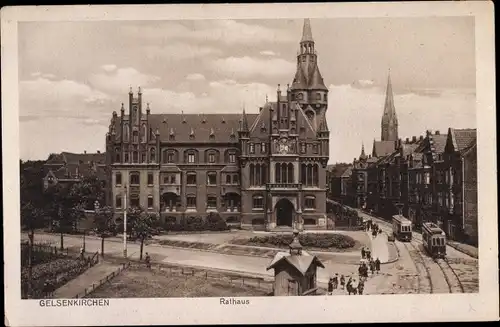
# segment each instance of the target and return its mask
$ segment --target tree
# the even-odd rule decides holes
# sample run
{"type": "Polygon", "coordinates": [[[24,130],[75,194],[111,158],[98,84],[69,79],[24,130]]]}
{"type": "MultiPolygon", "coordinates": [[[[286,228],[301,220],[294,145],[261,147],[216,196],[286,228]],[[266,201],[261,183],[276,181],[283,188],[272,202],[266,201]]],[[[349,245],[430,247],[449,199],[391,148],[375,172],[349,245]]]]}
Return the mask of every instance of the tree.
{"type": "Polygon", "coordinates": [[[60,249],[64,250],[64,233],[75,229],[77,220],[83,217],[84,213],[83,214],[84,205],[78,193],[72,187],[57,184],[45,190],[46,200],[45,202],[47,206],[47,210],[50,214],[53,225],[60,234],[60,249]]]}
{"type": "Polygon", "coordinates": [[[77,197],[79,202],[83,205],[84,209],[90,210],[94,210],[94,204],[96,201],[100,203],[104,203],[104,189],[101,181],[95,175],[91,175],[85,177],[79,182],[75,184],[71,187],[71,192],[73,196],[77,197]]]}
{"type": "Polygon", "coordinates": [[[129,208],[128,214],[130,225],[128,223],[126,227],[131,226],[131,233],[135,239],[139,239],[141,243],[140,246],[140,260],[142,260],[143,254],[144,241],[152,236],[156,227],[158,227],[159,219],[158,215],[154,213],[149,213],[145,212],[142,208],[129,208]]]}
{"type": "Polygon", "coordinates": [[[104,256],[104,244],[105,238],[109,237],[116,234],[117,226],[114,220],[114,213],[112,207],[106,206],[96,210],[95,217],[95,225],[96,223],[95,231],[101,238],[101,255],[104,256]]]}

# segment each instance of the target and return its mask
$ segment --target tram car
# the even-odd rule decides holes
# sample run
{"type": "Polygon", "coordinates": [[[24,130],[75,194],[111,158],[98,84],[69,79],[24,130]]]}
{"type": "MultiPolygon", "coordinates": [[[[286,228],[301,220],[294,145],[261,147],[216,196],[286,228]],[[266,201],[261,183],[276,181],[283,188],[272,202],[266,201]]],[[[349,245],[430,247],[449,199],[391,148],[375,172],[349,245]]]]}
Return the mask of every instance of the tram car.
{"type": "Polygon", "coordinates": [[[444,258],[446,255],[446,236],[445,232],[434,223],[428,222],[423,224],[422,229],[422,233],[423,245],[425,249],[431,257],[436,258],[444,258]]]}
{"type": "Polygon", "coordinates": [[[412,237],[412,222],[408,219],[401,215],[394,215],[392,218],[392,226],[394,238],[399,240],[402,241],[411,241],[412,237]]]}

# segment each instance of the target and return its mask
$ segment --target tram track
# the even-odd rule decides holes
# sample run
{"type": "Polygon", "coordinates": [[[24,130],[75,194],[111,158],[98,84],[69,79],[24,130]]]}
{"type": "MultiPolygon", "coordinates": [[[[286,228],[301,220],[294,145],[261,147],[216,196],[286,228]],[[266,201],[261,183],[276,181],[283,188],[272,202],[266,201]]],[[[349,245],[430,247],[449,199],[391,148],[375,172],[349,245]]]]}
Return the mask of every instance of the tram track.
{"type": "Polygon", "coordinates": [[[431,276],[429,268],[425,265],[424,261],[420,252],[413,244],[404,242],[402,243],[407,250],[409,254],[411,259],[416,267],[418,273],[417,275],[418,289],[418,293],[433,293],[433,285],[431,276]]]}
{"type": "Polygon", "coordinates": [[[434,259],[434,260],[440,268],[448,284],[450,293],[464,293],[464,287],[457,274],[454,269],[453,269],[449,263],[446,258],[444,259],[434,259]]]}

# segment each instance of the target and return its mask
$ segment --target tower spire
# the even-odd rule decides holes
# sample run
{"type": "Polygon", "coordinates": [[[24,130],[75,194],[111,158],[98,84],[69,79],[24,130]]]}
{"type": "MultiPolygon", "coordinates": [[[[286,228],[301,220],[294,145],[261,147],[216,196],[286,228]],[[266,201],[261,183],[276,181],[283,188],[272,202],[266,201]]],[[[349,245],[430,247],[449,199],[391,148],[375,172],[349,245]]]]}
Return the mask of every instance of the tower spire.
{"type": "Polygon", "coordinates": [[[382,118],[382,133],[381,137],[382,141],[398,141],[398,122],[394,102],[391,77],[389,68],[387,83],[385,102],[384,106],[384,110],[382,118]]]}
{"type": "Polygon", "coordinates": [[[304,42],[314,42],[312,35],[311,27],[309,18],[305,18],[307,19],[304,19],[303,29],[303,33],[301,41],[301,43],[304,42]]]}
{"type": "Polygon", "coordinates": [[[243,105],[242,120],[242,131],[244,132],[248,132],[249,130],[249,128],[247,116],[245,111],[245,107],[243,105]]]}
{"type": "Polygon", "coordinates": [[[361,153],[359,159],[362,160],[366,159],[367,155],[366,157],[364,146],[364,142],[362,142],[362,146],[361,153]]]}

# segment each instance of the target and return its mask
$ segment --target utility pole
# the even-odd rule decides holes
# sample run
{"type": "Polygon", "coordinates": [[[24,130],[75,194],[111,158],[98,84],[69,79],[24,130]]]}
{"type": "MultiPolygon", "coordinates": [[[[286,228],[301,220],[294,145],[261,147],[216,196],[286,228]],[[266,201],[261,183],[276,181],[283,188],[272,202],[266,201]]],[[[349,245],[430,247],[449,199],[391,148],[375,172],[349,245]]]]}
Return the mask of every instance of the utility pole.
{"type": "Polygon", "coordinates": [[[123,222],[124,220],[123,242],[123,252],[124,258],[127,258],[127,200],[128,194],[127,189],[127,185],[125,185],[125,189],[124,206],[124,211],[123,213],[124,217],[123,222]]]}

